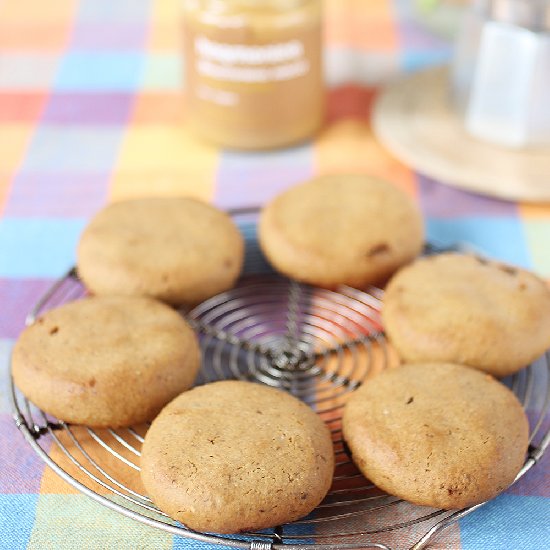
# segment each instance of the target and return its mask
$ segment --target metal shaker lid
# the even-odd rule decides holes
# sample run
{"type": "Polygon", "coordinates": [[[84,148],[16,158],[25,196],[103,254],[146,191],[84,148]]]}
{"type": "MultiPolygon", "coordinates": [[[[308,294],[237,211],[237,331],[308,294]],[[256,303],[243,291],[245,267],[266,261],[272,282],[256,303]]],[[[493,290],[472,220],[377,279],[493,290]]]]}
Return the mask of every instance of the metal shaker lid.
{"type": "Polygon", "coordinates": [[[531,30],[536,31],[545,32],[550,31],[550,0],[483,0],[478,3],[484,13],[491,19],[511,24],[531,30]]]}

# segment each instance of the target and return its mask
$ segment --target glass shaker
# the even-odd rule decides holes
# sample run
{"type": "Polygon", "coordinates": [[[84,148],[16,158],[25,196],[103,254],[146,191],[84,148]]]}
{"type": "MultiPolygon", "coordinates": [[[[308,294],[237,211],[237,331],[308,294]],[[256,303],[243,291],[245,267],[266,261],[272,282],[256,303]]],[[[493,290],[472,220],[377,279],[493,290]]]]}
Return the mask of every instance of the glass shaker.
{"type": "Polygon", "coordinates": [[[462,114],[466,130],[475,137],[508,147],[545,146],[550,144],[550,0],[475,0],[465,18],[457,43],[452,70],[452,88],[455,104],[462,114]]]}
{"type": "Polygon", "coordinates": [[[185,56],[188,122],[198,135],[221,146],[239,149],[265,149],[290,145],[312,136],[321,126],[324,115],[325,96],[322,67],[322,0],[184,0],[184,52],[185,56]]]}

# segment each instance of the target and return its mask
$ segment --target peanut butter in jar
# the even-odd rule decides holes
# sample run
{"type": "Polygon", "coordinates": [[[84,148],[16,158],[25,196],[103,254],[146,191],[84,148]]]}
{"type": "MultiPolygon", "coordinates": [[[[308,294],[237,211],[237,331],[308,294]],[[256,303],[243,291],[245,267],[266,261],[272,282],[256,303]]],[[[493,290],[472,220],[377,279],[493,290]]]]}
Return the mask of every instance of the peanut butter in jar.
{"type": "Polygon", "coordinates": [[[285,146],[307,139],[320,128],[324,115],[324,88],[322,68],[322,0],[184,0],[184,34],[188,122],[197,134],[221,146],[238,149],[264,149],[285,146]]]}

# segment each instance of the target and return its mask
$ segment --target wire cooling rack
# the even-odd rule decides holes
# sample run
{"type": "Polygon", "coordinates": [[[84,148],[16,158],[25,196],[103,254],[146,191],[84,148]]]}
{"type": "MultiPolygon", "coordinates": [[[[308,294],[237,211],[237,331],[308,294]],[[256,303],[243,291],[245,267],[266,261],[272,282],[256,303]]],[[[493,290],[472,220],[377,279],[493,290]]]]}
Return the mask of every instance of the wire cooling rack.
{"type": "MultiPolygon", "coordinates": [[[[365,292],[342,286],[337,292],[310,287],[267,273],[268,269],[258,250],[254,235],[254,224],[241,226],[247,239],[246,271],[252,274],[242,279],[236,288],[210,299],[191,311],[182,312],[199,334],[204,363],[197,380],[197,384],[223,379],[249,380],[284,389],[309,404],[326,422],[332,433],[337,464],[332,489],[318,508],[303,520],[259,532],[231,536],[195,532],[175,522],[157,508],[145,494],[139,479],[139,455],[147,425],[115,430],[102,430],[70,425],[49,416],[29,402],[12,384],[12,398],[15,423],[37,454],[63,479],[98,502],[135,520],[177,535],[230,547],[254,550],[297,550],[315,547],[326,550],[361,548],[391,549],[387,540],[396,540],[394,532],[399,531],[400,548],[419,550],[427,547],[436,535],[481,505],[453,512],[415,506],[383,493],[362,476],[353,464],[341,433],[342,409],[349,395],[369,376],[398,363],[384,337],[379,316],[382,292],[374,287],[365,292]]],[[[550,354],[546,355],[506,381],[529,413],[531,426],[529,454],[517,480],[536,464],[550,443],[550,354]]],[[[27,318],[30,324],[41,312],[85,295],[84,290],[73,269],[51,287],[27,318]]]]}

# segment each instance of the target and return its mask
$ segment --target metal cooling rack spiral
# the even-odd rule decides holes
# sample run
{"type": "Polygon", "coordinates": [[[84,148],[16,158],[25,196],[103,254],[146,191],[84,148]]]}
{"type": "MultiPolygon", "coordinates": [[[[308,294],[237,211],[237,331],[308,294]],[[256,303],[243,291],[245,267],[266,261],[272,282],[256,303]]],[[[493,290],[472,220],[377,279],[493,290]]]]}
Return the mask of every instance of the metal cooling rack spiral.
{"type": "MultiPolygon", "coordinates": [[[[209,300],[184,315],[200,334],[203,364],[197,383],[233,378],[259,382],[286,390],[312,406],[327,423],[333,435],[337,464],[333,485],[327,497],[313,513],[299,521],[262,532],[231,536],[198,533],[185,528],[158,510],[144,493],[139,480],[139,457],[146,426],[113,430],[101,430],[66,424],[48,416],[30,403],[11,385],[15,422],[35,451],[63,479],[98,502],[138,521],[174,534],[230,547],[254,550],[298,550],[314,546],[327,550],[350,548],[379,548],[389,550],[388,536],[398,529],[405,548],[419,550],[426,547],[436,534],[480,505],[454,513],[415,506],[385,494],[368,482],[354,466],[341,437],[340,421],[343,406],[349,394],[369,375],[397,363],[381,332],[379,315],[381,291],[373,288],[366,293],[343,286],[336,292],[314,288],[271,275],[260,275],[244,278],[236,288],[209,300]]],[[[550,410],[550,358],[548,354],[509,380],[511,387],[531,415],[532,425],[530,454],[518,478],[537,462],[550,442],[550,428],[547,415],[550,410]]],[[[29,323],[41,312],[83,295],[85,291],[72,271],[49,290],[29,317],[29,323]]],[[[248,272],[266,271],[249,237],[248,272]]]]}

